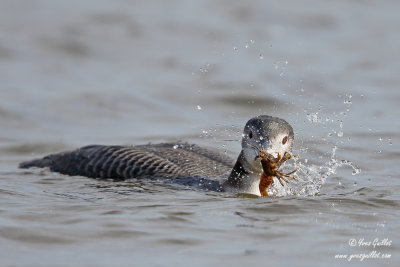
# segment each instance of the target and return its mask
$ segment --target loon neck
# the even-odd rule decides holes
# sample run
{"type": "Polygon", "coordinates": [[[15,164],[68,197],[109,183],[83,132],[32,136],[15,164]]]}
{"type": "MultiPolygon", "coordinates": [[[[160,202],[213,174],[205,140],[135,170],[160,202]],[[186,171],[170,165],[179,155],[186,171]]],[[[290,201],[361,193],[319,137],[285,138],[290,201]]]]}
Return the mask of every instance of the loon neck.
{"type": "Polygon", "coordinates": [[[259,186],[261,171],[254,169],[245,159],[242,151],[239,155],[237,160],[232,170],[228,179],[222,185],[225,191],[230,191],[244,193],[248,193],[258,195],[260,195],[259,186]]]}

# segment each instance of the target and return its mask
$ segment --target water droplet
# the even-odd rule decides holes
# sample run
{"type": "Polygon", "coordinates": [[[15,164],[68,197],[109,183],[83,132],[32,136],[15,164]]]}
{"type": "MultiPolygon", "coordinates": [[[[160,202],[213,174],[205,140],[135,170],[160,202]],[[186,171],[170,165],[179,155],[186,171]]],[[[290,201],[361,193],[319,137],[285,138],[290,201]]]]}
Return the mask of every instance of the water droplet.
{"type": "Polygon", "coordinates": [[[343,121],[340,120],[340,124],[339,125],[340,129],[338,133],[337,132],[338,137],[343,137],[343,121]]]}
{"type": "Polygon", "coordinates": [[[202,107],[198,105],[197,104],[197,109],[200,110],[202,110],[202,107]]]}
{"type": "Polygon", "coordinates": [[[174,144],[173,149],[177,149],[179,146],[180,145],[175,145],[174,144]]]}
{"type": "Polygon", "coordinates": [[[255,41],[251,39],[250,41],[253,45],[255,42],[255,41]]]}
{"type": "Polygon", "coordinates": [[[306,115],[307,119],[311,122],[314,123],[319,123],[321,122],[321,118],[318,117],[318,112],[314,113],[311,113],[306,115]]]}
{"type": "Polygon", "coordinates": [[[208,72],[208,69],[204,68],[200,68],[199,70],[201,71],[199,72],[206,73],[208,72]]]}
{"type": "Polygon", "coordinates": [[[262,59],[260,60],[264,59],[264,58],[263,54],[259,54],[259,59],[262,59]]]}
{"type": "Polygon", "coordinates": [[[233,49],[235,51],[239,50],[238,49],[238,47],[234,46],[233,49]]]}
{"type": "Polygon", "coordinates": [[[377,139],[381,142],[383,141],[383,138],[379,137],[381,138],[377,139]]]}
{"type": "Polygon", "coordinates": [[[358,174],[361,173],[361,169],[357,167],[353,166],[352,165],[353,169],[352,174],[353,176],[358,174]]]}

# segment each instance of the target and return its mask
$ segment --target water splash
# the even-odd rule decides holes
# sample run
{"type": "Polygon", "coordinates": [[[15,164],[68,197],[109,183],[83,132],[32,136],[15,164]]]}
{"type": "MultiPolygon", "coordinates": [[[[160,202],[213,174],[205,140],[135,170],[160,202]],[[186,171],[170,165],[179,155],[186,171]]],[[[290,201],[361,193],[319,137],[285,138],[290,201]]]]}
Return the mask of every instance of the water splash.
{"type": "Polygon", "coordinates": [[[276,181],[267,193],[276,196],[286,196],[290,195],[305,196],[310,196],[317,195],[320,191],[322,186],[328,177],[336,173],[339,168],[347,166],[352,168],[352,176],[361,173],[361,169],[352,162],[348,160],[343,160],[337,159],[336,154],[337,146],[332,147],[332,153],[330,159],[323,165],[307,164],[308,160],[301,161],[296,159],[294,163],[288,163],[283,167],[284,172],[292,170],[297,168],[298,170],[295,175],[301,181],[282,186],[276,181]]]}
{"type": "MultiPolygon", "coordinates": [[[[283,187],[277,180],[268,193],[278,196],[296,195],[309,196],[319,194],[321,188],[327,179],[338,171],[341,167],[350,167],[352,170],[351,175],[357,175],[362,171],[352,161],[338,158],[336,154],[337,149],[342,146],[351,141],[350,137],[346,139],[344,131],[345,117],[347,117],[353,104],[353,96],[350,92],[343,95],[338,95],[343,104],[343,111],[339,112],[334,112],[330,114],[325,114],[323,106],[319,106],[318,109],[314,108],[309,108],[303,111],[306,118],[304,122],[314,126],[321,127],[328,130],[326,136],[319,139],[320,141],[324,141],[332,147],[331,153],[327,153],[328,157],[322,163],[316,164],[309,163],[307,159],[301,160],[295,160],[295,162],[287,162],[281,171],[285,172],[289,172],[294,169],[299,168],[295,175],[302,181],[298,182],[293,182],[283,187]]],[[[308,147],[301,147],[299,151],[304,154],[312,153],[308,147]]],[[[378,140],[383,143],[383,138],[378,140]]],[[[319,160],[323,157],[319,155],[319,160]]]]}
{"type": "Polygon", "coordinates": [[[318,112],[314,112],[316,113],[311,113],[306,115],[307,118],[309,122],[314,123],[321,123],[322,119],[318,116],[318,112]]]}

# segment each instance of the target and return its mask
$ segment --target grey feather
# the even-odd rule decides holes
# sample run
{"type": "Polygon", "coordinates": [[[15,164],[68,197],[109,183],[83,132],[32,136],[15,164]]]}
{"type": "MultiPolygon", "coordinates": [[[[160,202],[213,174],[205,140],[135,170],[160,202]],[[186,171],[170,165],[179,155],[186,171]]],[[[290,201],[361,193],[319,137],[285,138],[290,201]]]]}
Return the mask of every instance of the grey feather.
{"type": "Polygon", "coordinates": [[[37,159],[21,163],[19,168],[40,167],[48,167],[53,171],[71,175],[78,175],[96,178],[101,178],[124,179],[154,176],[172,177],[171,178],[196,176],[209,177],[216,177],[228,172],[231,170],[234,164],[234,160],[223,154],[207,149],[185,143],[163,143],[161,144],[153,144],[134,146],[111,146],[93,145],[80,148],[76,150],[49,155],[41,159],[37,159]]]}

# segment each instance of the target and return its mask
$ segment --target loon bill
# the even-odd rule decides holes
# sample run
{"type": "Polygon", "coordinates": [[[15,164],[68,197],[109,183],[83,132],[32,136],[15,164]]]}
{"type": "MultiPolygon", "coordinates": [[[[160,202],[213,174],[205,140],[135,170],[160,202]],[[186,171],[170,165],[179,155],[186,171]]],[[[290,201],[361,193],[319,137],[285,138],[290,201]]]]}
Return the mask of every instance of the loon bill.
{"type": "Polygon", "coordinates": [[[289,123],[282,119],[265,115],[260,115],[249,120],[245,125],[242,137],[242,149],[236,161],[223,154],[194,145],[183,143],[167,143],[130,146],[114,146],[92,145],[69,151],[49,155],[39,159],[23,162],[19,166],[20,168],[41,167],[49,167],[51,171],[69,175],[79,175],[94,178],[121,180],[133,178],[163,178],[170,179],[182,184],[191,185],[201,183],[205,189],[211,190],[253,194],[267,196],[266,190],[273,182],[273,177],[277,178],[283,186],[282,180],[289,182],[286,178],[297,179],[290,175],[297,170],[287,174],[277,171],[286,160],[290,159],[294,140],[294,132],[289,123]],[[218,180],[209,178],[221,177],[225,174],[229,174],[227,178],[218,180]]]}

